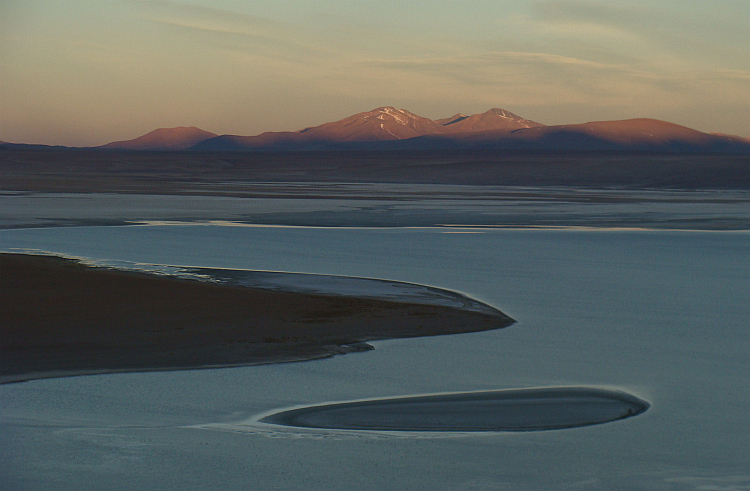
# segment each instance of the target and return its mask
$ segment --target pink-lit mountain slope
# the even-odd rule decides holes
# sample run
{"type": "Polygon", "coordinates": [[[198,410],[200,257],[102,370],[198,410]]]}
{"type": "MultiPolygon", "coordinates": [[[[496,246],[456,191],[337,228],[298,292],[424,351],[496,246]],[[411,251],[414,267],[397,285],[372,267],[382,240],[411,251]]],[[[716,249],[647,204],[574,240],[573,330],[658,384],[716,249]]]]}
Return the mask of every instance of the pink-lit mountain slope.
{"type": "Polygon", "coordinates": [[[186,150],[208,139],[216,137],[216,134],[194,127],[177,127],[173,128],[163,128],[152,131],[140,137],[130,140],[109,143],[97,148],[108,149],[137,150],[186,150]]]}
{"type": "Polygon", "coordinates": [[[325,140],[341,142],[394,140],[406,139],[429,134],[443,133],[443,127],[434,121],[417,115],[405,110],[387,106],[354,115],[341,120],[302,130],[300,133],[305,135],[314,140],[325,140]]]}
{"type": "Polygon", "coordinates": [[[295,132],[269,132],[254,136],[242,136],[224,135],[204,142],[196,146],[195,150],[229,150],[277,148],[281,146],[296,148],[315,149],[338,143],[372,142],[407,139],[423,135],[443,133],[444,129],[441,125],[427,118],[421,117],[403,109],[386,106],[350,116],[341,120],[303,129],[295,132]]]}
{"type": "Polygon", "coordinates": [[[539,123],[523,118],[503,109],[494,108],[484,113],[469,116],[461,114],[458,114],[450,118],[435,120],[438,124],[442,125],[447,133],[464,133],[481,131],[496,130],[510,131],[520,129],[544,126],[539,123]]]}

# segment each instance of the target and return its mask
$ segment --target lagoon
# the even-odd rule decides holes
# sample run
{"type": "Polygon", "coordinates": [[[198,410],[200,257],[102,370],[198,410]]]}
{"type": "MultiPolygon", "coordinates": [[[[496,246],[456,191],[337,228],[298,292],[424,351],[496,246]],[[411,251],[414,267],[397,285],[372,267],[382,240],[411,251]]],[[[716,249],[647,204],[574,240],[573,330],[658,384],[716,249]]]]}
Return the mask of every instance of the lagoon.
{"type": "Polygon", "coordinates": [[[597,230],[525,230],[461,228],[334,228],[237,226],[228,223],[0,230],[0,250],[42,250],[107,263],[122,261],[204,267],[354,276],[409,282],[461,292],[504,311],[519,322],[504,330],[460,335],[374,342],[375,350],[316,361],[229,369],[85,376],[0,386],[2,462],[0,471],[10,489],[127,489],[148,487],[163,489],[576,489],[746,489],[750,484],[749,426],[750,395],[746,389],[750,366],[747,320],[750,316],[750,233],[744,232],[597,230]],[[624,391],[652,404],[648,411],[636,417],[589,427],[540,432],[459,434],[291,428],[257,424],[262,415],[286,408],[353,400],[451,392],[578,386],[624,391]]]}

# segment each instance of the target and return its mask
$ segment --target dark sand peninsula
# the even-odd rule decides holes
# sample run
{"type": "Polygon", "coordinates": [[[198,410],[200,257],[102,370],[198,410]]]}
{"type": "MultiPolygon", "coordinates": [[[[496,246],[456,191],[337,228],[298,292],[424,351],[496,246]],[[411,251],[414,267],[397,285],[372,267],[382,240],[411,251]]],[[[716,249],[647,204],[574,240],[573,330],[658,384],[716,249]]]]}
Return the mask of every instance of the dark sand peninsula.
{"type": "Polygon", "coordinates": [[[515,321],[490,307],[480,311],[451,306],[337,295],[301,293],[222,284],[143,273],[87,266],[76,261],[57,257],[17,254],[0,254],[0,304],[0,384],[42,378],[100,373],[249,365],[314,359],[371,348],[365,342],[374,340],[460,333],[504,328],[515,321]]]}

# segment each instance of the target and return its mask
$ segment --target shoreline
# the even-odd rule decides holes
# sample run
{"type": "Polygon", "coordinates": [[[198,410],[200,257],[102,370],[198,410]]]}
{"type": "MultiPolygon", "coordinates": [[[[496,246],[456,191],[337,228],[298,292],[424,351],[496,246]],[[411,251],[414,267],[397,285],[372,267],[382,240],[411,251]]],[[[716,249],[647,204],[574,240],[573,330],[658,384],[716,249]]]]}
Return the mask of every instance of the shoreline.
{"type": "Polygon", "coordinates": [[[513,323],[513,319],[491,307],[481,311],[452,306],[345,295],[272,290],[91,266],[57,256],[0,253],[0,265],[4,279],[0,291],[3,307],[0,349],[0,384],[43,378],[103,373],[231,367],[319,359],[345,353],[368,350],[367,341],[473,332],[503,328],[513,323]]]}
{"type": "MultiPolygon", "coordinates": [[[[70,219],[65,222],[30,224],[0,224],[0,230],[31,230],[88,227],[140,227],[163,226],[207,226],[230,227],[279,228],[319,228],[342,229],[412,229],[417,228],[441,230],[445,233],[480,233],[499,230],[550,231],[632,232],[695,232],[742,233],[750,231],[750,224],[725,226],[717,223],[705,224],[695,224],[691,226],[661,226],[647,224],[635,225],[621,224],[617,225],[592,223],[579,225],[565,224],[547,224],[543,225],[531,224],[445,224],[356,226],[350,225],[303,225],[292,223],[269,223],[226,220],[165,221],[137,220],[102,220],[70,219]]],[[[1,249],[0,253],[10,252],[1,249]]]]}
{"type": "Polygon", "coordinates": [[[357,228],[464,227],[527,229],[565,228],[675,230],[750,230],[750,193],[746,190],[642,190],[489,186],[376,184],[276,183],[251,183],[247,192],[231,196],[220,196],[199,190],[192,194],[162,194],[166,191],[153,190],[153,194],[131,194],[120,192],[56,193],[32,191],[16,192],[0,190],[0,204],[6,212],[0,219],[0,230],[79,226],[116,226],[159,223],[226,224],[232,223],[247,226],[264,226],[357,228]]]}

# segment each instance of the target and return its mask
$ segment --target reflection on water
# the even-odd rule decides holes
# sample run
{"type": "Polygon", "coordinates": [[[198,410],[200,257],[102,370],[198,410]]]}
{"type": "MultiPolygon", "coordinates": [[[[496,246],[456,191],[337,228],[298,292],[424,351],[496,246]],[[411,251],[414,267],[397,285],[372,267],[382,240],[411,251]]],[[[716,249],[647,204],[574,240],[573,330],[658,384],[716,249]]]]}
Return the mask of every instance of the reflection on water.
{"type": "Polygon", "coordinates": [[[360,276],[411,282],[464,292],[507,313],[519,321],[508,329],[463,335],[377,342],[375,351],[346,355],[323,361],[220,370],[82,377],[1,386],[2,416],[0,471],[10,488],[207,489],[558,489],[696,489],[710,485],[739,490],[748,483],[750,429],[745,422],[750,410],[747,320],[750,316],[750,242],[748,233],[617,232],[488,230],[478,234],[444,234],[434,229],[355,229],[243,228],[211,226],[163,226],[0,231],[0,248],[34,248],[89,258],[207,267],[360,276]],[[272,432],[242,423],[281,407],[424,393],[473,391],[561,385],[594,386],[626,391],[654,405],[638,417],[595,426],[550,432],[431,438],[395,438],[364,432],[348,437],[309,430],[272,432]]]}

